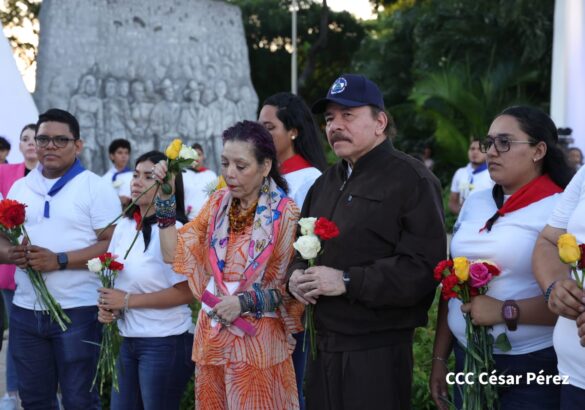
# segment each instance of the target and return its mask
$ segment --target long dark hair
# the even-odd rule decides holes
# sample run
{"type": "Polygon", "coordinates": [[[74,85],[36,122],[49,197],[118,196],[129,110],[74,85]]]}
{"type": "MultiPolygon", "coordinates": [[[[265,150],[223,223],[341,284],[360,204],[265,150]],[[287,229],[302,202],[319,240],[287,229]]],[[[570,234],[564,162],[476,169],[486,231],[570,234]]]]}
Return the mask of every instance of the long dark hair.
{"type": "Polygon", "coordinates": [[[272,164],[269,175],[279,187],[288,193],[288,185],[286,181],[279,171],[276,155],[276,149],[271,135],[264,126],[256,122],[244,120],[235,124],[224,131],[222,136],[224,145],[228,141],[239,141],[248,142],[252,144],[256,160],[258,164],[262,164],[267,159],[271,160],[272,164]]]}
{"type": "MultiPolygon", "coordinates": [[[[559,186],[564,189],[568,184],[576,172],[569,166],[564,153],[558,144],[558,136],[557,127],[549,116],[541,110],[537,108],[528,106],[512,106],[502,111],[497,117],[505,115],[510,116],[516,119],[521,130],[528,135],[533,146],[542,141],[546,144],[547,150],[543,159],[542,168],[542,173],[547,175],[559,186]]],[[[504,201],[504,192],[502,186],[496,184],[493,189],[492,193],[496,204],[499,210],[503,205],[504,201]]],[[[496,214],[487,221],[486,226],[489,231],[499,214],[496,214]]]]}
{"type": "MultiPolygon", "coordinates": [[[[176,219],[185,225],[188,221],[185,211],[184,187],[181,172],[175,177],[175,186],[176,210],[177,214],[176,219]]],[[[135,164],[135,168],[140,162],[150,161],[156,165],[159,161],[167,159],[166,155],[159,151],[154,150],[145,153],[136,159],[135,164]]],[[[133,206],[127,211],[125,215],[131,218],[136,210],[136,206],[133,206]]]]}
{"type": "Polygon", "coordinates": [[[326,159],[323,148],[321,144],[317,127],[310,110],[306,103],[300,97],[288,92],[280,92],[269,97],[264,101],[263,106],[269,105],[277,108],[277,117],[283,124],[286,130],[297,129],[298,133],[297,137],[293,141],[295,153],[299,154],[313,166],[323,172],[327,167],[326,159]]]}

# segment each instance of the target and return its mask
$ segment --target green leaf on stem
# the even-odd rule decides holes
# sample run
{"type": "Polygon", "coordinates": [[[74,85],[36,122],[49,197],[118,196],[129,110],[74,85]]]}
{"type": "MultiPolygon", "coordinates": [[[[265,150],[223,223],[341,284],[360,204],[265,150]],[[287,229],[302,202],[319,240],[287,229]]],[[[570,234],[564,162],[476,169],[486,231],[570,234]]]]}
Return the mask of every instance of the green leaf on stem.
{"type": "Polygon", "coordinates": [[[503,352],[507,352],[511,350],[512,347],[510,342],[506,334],[507,333],[501,333],[496,337],[494,345],[496,347],[503,352]]]}

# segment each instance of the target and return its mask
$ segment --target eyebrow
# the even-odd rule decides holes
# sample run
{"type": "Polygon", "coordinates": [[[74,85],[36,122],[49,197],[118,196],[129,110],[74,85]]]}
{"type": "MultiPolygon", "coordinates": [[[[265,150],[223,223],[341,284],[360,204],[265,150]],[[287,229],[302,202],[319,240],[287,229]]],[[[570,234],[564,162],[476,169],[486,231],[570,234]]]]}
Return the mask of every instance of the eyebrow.
{"type": "Polygon", "coordinates": [[[488,133],[487,137],[495,138],[500,137],[511,137],[512,135],[513,134],[505,133],[499,133],[494,136],[493,136],[489,134],[488,133]]]}

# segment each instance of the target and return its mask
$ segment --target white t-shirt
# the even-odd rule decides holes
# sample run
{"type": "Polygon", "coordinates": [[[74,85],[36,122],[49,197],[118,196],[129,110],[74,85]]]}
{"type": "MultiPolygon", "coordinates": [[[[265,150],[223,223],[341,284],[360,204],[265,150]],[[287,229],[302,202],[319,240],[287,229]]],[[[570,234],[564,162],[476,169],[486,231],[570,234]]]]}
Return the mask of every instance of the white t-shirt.
{"type": "Polygon", "coordinates": [[[309,167],[288,173],[283,175],[288,184],[289,188],[288,196],[294,200],[300,210],[301,209],[306,196],[309,190],[315,181],[322,173],[316,168],[312,167],[309,167]]]}
{"type": "Polygon", "coordinates": [[[208,198],[208,192],[210,185],[217,181],[217,175],[212,170],[207,170],[197,173],[190,170],[186,170],[182,173],[185,198],[185,212],[189,221],[195,218],[208,198]]]}
{"type": "MultiPolygon", "coordinates": [[[[554,331],[554,346],[558,360],[558,370],[561,375],[568,375],[570,384],[585,390],[585,347],[580,346],[577,326],[575,321],[559,316],[554,331]]],[[[564,229],[575,236],[578,243],[585,243],[585,167],[581,167],[564,191],[561,198],[547,223],[550,227],[564,229]]]]}
{"type": "MultiPolygon", "coordinates": [[[[41,192],[44,188],[46,193],[57,179],[51,180],[43,177],[38,169],[34,169],[26,177],[16,181],[7,196],[27,205],[25,226],[30,237],[32,244],[49,249],[53,252],[66,252],[85,248],[96,243],[97,239],[96,232],[105,227],[121,213],[120,202],[112,190],[98,175],[86,170],[71,180],[54,196],[49,200],[50,208],[50,218],[43,217],[45,197],[41,192]]],[[[97,288],[101,286],[97,276],[86,269],[65,269],[43,274],[48,290],[64,309],[96,305],[97,297],[97,288]]],[[[33,288],[25,271],[17,268],[15,275],[16,289],[13,303],[20,307],[33,310],[41,310],[33,288]]]]}
{"type": "Polygon", "coordinates": [[[495,182],[490,178],[489,171],[486,169],[475,174],[472,174],[474,170],[470,162],[466,167],[459,168],[455,173],[451,185],[451,192],[460,194],[460,203],[463,203],[468,196],[472,193],[481,191],[487,189],[491,189],[495,182]]]}
{"type": "MultiPolygon", "coordinates": [[[[491,232],[479,231],[497,210],[491,191],[486,190],[475,193],[466,200],[455,226],[455,233],[451,242],[451,257],[464,256],[471,260],[484,259],[490,260],[500,267],[501,273],[489,283],[487,295],[503,301],[509,299],[516,300],[529,298],[542,295],[541,290],[532,273],[531,258],[536,240],[548,217],[560,198],[560,194],[555,194],[501,217],[494,223],[491,232]]],[[[500,354],[524,354],[540,350],[552,346],[553,326],[547,326],[520,324],[516,331],[509,331],[504,323],[494,325],[491,333],[496,337],[505,331],[513,349],[507,353],[495,348],[494,352],[500,354]]],[[[449,304],[448,323],[453,334],[462,345],[466,345],[465,326],[465,319],[460,309],[461,303],[458,299],[450,299],[449,304]]]]}
{"type": "MultiPolygon", "coordinates": [[[[175,273],[170,265],[163,262],[160,246],[159,229],[156,223],[152,225],[151,239],[147,250],[144,253],[144,239],[141,231],[127,259],[122,259],[130,245],[136,233],[136,223],[133,219],[123,218],[116,227],[108,252],[119,256],[117,260],[124,264],[124,269],[120,272],[114,287],[133,294],[141,294],[155,292],[169,288],[178,283],[186,281],[186,277],[175,273]]],[[[162,337],[181,334],[192,328],[191,311],[187,304],[164,309],[144,308],[129,309],[124,315],[124,319],[118,321],[118,327],[121,335],[125,337],[162,337]]],[[[177,228],[183,226],[177,222],[177,228]]]]}
{"type": "Polygon", "coordinates": [[[113,188],[118,196],[131,197],[131,183],[133,172],[131,171],[125,172],[117,175],[116,180],[112,181],[113,176],[117,171],[113,166],[101,177],[107,182],[109,186],[113,188]]]}

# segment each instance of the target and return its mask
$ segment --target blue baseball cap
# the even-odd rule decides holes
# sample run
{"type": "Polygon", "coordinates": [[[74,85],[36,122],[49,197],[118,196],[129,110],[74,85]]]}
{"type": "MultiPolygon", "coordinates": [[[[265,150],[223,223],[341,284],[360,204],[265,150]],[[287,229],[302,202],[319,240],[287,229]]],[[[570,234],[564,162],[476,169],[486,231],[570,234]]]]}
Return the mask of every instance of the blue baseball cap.
{"type": "Polygon", "coordinates": [[[317,101],[313,104],[311,109],[314,114],[319,114],[324,112],[328,103],[334,103],[349,107],[356,107],[368,105],[374,106],[384,110],[384,103],[382,93],[376,84],[362,75],[354,74],[344,74],[337,78],[330,88],[326,97],[317,101]]]}

